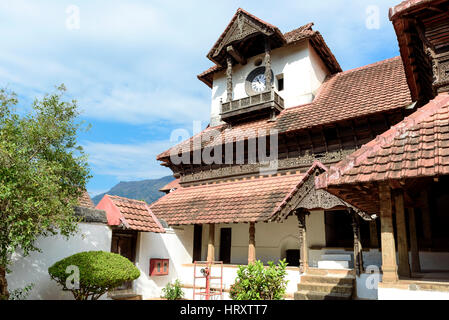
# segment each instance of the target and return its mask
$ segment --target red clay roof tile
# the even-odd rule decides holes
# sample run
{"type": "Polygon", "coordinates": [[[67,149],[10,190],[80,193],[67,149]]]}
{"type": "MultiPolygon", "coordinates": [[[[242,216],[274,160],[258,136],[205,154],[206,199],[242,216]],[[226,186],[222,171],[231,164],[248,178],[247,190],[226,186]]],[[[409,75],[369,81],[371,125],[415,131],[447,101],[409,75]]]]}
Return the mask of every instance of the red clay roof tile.
{"type": "Polygon", "coordinates": [[[91,209],[95,208],[95,206],[86,190],[84,191],[82,195],[78,200],[79,201],[79,205],[80,207],[91,208],[91,209]]]}
{"type": "Polygon", "coordinates": [[[106,211],[109,225],[118,225],[122,224],[132,230],[146,232],[165,233],[165,230],[162,226],[157,218],[152,212],[144,201],[140,201],[117,196],[105,195],[96,208],[102,210],[106,211]]]}
{"type": "Polygon", "coordinates": [[[166,195],[152,204],[150,208],[159,218],[164,219],[169,225],[183,225],[217,223],[234,223],[268,221],[283,205],[286,200],[302,181],[305,176],[301,174],[265,177],[234,182],[227,182],[198,186],[180,188],[166,195]]]}
{"type": "Polygon", "coordinates": [[[316,181],[319,188],[325,188],[357,183],[421,177],[445,175],[449,174],[449,93],[441,93],[433,100],[405,119],[337,164],[331,167],[328,172],[318,177],[316,181]]]}

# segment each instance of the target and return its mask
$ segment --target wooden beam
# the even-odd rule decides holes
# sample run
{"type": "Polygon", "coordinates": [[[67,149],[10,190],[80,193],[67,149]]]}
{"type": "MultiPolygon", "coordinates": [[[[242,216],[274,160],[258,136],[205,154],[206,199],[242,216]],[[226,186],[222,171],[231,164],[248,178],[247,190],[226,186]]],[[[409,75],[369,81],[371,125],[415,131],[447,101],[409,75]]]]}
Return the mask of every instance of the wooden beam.
{"type": "Polygon", "coordinates": [[[383,277],[382,282],[398,282],[396,255],[394,232],[392,220],[393,208],[392,209],[391,189],[387,183],[381,183],[379,186],[380,217],[381,225],[381,240],[382,262],[382,267],[383,277]]]}
{"type": "Polygon", "coordinates": [[[209,224],[209,238],[208,245],[207,262],[211,262],[215,261],[215,224],[209,224]]]}
{"type": "Polygon", "coordinates": [[[399,275],[405,277],[410,278],[410,270],[408,249],[407,236],[406,224],[405,217],[404,198],[402,190],[396,190],[394,198],[395,202],[396,218],[396,224],[398,247],[398,271],[399,275]]]}
{"type": "Polygon", "coordinates": [[[416,224],[415,213],[415,209],[413,208],[408,208],[409,222],[410,243],[411,253],[411,271],[414,272],[421,272],[420,262],[419,251],[417,236],[416,224]]]}
{"type": "Polygon", "coordinates": [[[251,264],[255,262],[256,260],[256,252],[255,233],[255,223],[250,223],[249,226],[249,237],[248,256],[248,264],[251,264]]]}
{"type": "Polygon", "coordinates": [[[239,63],[242,65],[246,65],[247,63],[247,62],[246,58],[241,55],[232,45],[229,45],[227,48],[227,52],[239,63]]]}
{"type": "Polygon", "coordinates": [[[228,55],[227,62],[226,78],[227,80],[227,102],[231,102],[233,97],[233,93],[232,74],[232,58],[229,56],[228,55]]]}

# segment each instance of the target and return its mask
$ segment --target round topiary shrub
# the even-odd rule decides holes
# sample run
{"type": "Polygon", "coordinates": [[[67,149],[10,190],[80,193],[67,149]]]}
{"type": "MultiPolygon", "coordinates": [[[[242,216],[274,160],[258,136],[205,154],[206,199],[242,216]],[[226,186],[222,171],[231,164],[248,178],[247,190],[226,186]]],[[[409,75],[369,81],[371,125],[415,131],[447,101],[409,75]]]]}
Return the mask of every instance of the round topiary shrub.
{"type": "Polygon", "coordinates": [[[140,271],[126,258],[120,255],[108,252],[98,251],[91,251],[78,253],[63,259],[51,266],[48,271],[52,279],[59,283],[65,291],[71,291],[76,300],[96,300],[108,291],[120,286],[125,282],[137,279],[140,275],[140,271]]]}

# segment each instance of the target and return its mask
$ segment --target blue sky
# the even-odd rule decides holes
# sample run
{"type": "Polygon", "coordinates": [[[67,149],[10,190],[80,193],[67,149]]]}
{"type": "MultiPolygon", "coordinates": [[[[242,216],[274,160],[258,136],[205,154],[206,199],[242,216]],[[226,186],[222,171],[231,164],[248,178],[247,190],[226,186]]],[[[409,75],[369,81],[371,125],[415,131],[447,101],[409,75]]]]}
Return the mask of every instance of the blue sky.
{"type": "Polygon", "coordinates": [[[78,100],[83,119],[92,124],[90,132],[79,135],[79,141],[88,153],[93,177],[88,185],[89,194],[94,195],[105,191],[120,181],[140,180],[172,174],[170,170],[159,165],[154,157],[174,143],[169,142],[171,131],[182,127],[192,133],[192,121],[201,121],[204,128],[208,122],[211,90],[195,77],[213,64],[205,56],[237,10],[241,7],[286,32],[312,21],[323,36],[344,70],[361,66],[398,55],[398,47],[393,28],[388,18],[388,8],[400,2],[383,0],[369,1],[360,0],[282,1],[215,1],[166,1],[60,0],[1,0],[0,5],[0,31],[2,35],[0,50],[0,87],[6,87],[18,93],[22,107],[62,83],[68,88],[68,95],[78,100]],[[79,8],[79,28],[66,27],[73,11],[67,11],[71,4],[79,8]],[[379,9],[379,28],[367,28],[366,22],[372,17],[371,4],[379,9]]]}

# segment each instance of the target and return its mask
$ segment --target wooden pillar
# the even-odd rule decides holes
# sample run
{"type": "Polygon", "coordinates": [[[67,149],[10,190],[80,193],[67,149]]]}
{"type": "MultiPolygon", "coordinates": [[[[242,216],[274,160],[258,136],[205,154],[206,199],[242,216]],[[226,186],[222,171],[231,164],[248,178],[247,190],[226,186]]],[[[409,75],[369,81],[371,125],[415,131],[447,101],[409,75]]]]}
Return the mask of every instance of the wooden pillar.
{"type": "Polygon", "coordinates": [[[391,191],[389,185],[385,183],[380,183],[379,188],[380,220],[381,224],[381,240],[382,262],[382,269],[383,275],[382,282],[395,282],[398,280],[397,271],[396,254],[394,232],[392,220],[392,206],[391,191]]]}
{"type": "Polygon", "coordinates": [[[410,243],[411,255],[411,271],[414,272],[421,272],[420,262],[419,251],[417,236],[416,223],[415,216],[415,212],[414,208],[408,208],[409,222],[410,243]]]}
{"type": "Polygon", "coordinates": [[[425,245],[427,246],[431,246],[432,238],[431,224],[430,213],[428,194],[427,190],[425,190],[421,192],[420,199],[421,204],[422,222],[424,237],[425,245]]]}
{"type": "Polygon", "coordinates": [[[215,224],[209,224],[209,236],[208,245],[207,262],[211,262],[215,261],[215,224]]]}
{"type": "Polygon", "coordinates": [[[370,238],[370,247],[374,249],[380,248],[379,247],[379,242],[377,228],[377,219],[376,219],[369,222],[370,238]]]}
{"type": "Polygon", "coordinates": [[[266,87],[266,91],[270,91],[272,88],[271,84],[272,82],[271,60],[271,49],[270,45],[269,40],[268,38],[265,38],[265,71],[266,87]]]}
{"type": "Polygon", "coordinates": [[[249,228],[249,238],[248,257],[248,264],[254,263],[256,260],[256,253],[255,234],[255,223],[250,223],[249,228]]]}
{"type": "Polygon", "coordinates": [[[232,101],[233,97],[233,92],[232,73],[232,59],[229,55],[227,58],[227,68],[226,72],[227,86],[227,102],[228,102],[232,101]]]}
{"type": "Polygon", "coordinates": [[[396,224],[398,247],[398,275],[409,278],[410,276],[410,270],[408,248],[406,223],[405,216],[404,197],[403,190],[397,190],[394,195],[396,214],[396,224]]]}
{"type": "Polygon", "coordinates": [[[308,248],[307,243],[306,220],[306,211],[300,210],[302,211],[296,211],[295,213],[298,219],[299,231],[300,254],[299,268],[301,273],[306,273],[308,268],[308,248]]]}
{"type": "Polygon", "coordinates": [[[360,236],[360,226],[359,217],[357,213],[350,211],[350,214],[352,214],[353,224],[352,222],[354,241],[354,267],[356,271],[356,274],[359,275],[363,272],[363,257],[362,246],[360,236]]]}

